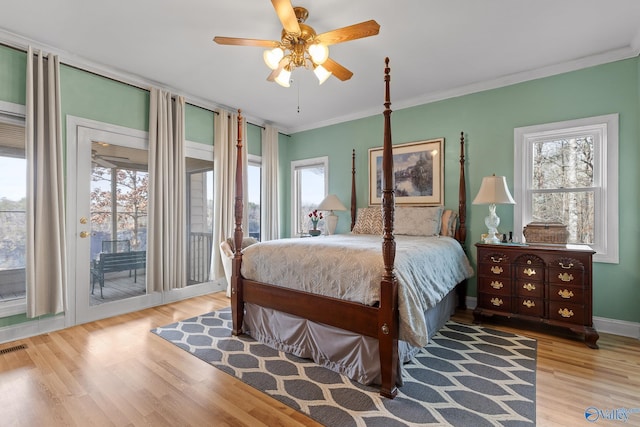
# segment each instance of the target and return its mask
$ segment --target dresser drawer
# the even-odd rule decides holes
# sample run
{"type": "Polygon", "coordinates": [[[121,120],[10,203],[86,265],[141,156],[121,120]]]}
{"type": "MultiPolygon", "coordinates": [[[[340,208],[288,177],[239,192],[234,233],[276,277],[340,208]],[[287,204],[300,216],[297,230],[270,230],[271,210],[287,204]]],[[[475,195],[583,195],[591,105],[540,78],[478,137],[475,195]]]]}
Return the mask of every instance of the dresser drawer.
{"type": "Polygon", "coordinates": [[[549,270],[549,283],[554,284],[574,286],[583,286],[584,280],[584,271],[581,269],[565,269],[561,268],[551,267],[549,270]]]}
{"type": "Polygon", "coordinates": [[[544,281],[544,271],[545,263],[543,259],[534,254],[526,253],[518,256],[515,260],[514,264],[516,269],[515,273],[517,278],[536,280],[544,281]]]}
{"type": "Polygon", "coordinates": [[[567,322],[578,324],[585,324],[584,311],[584,306],[579,304],[575,304],[557,301],[549,301],[549,319],[558,321],[567,322]]]}
{"type": "Polygon", "coordinates": [[[537,317],[544,317],[544,304],[543,299],[539,298],[521,298],[516,299],[516,309],[517,313],[528,316],[537,317]]]}
{"type": "Polygon", "coordinates": [[[571,286],[553,285],[549,285],[549,299],[555,301],[562,301],[568,303],[577,304],[581,305],[585,303],[584,289],[581,287],[571,286]]]}
{"type": "Polygon", "coordinates": [[[506,279],[510,279],[511,275],[511,266],[508,264],[503,264],[497,263],[493,264],[485,263],[481,263],[478,267],[478,276],[502,277],[506,279]]]}
{"type": "Polygon", "coordinates": [[[529,298],[544,298],[544,286],[543,282],[527,280],[524,280],[517,280],[515,286],[517,295],[522,297],[529,298]]]}
{"type": "Polygon", "coordinates": [[[508,312],[512,312],[511,305],[511,297],[507,296],[484,294],[480,294],[478,301],[478,305],[483,308],[500,311],[508,312]]]}
{"type": "Polygon", "coordinates": [[[503,253],[491,251],[492,252],[483,252],[478,261],[478,275],[482,276],[483,275],[495,277],[496,276],[502,276],[507,278],[511,278],[511,261],[508,256],[503,253]]]}
{"type": "Polygon", "coordinates": [[[512,292],[511,286],[511,282],[508,278],[498,277],[479,277],[478,280],[479,292],[485,293],[489,293],[494,295],[498,295],[511,296],[512,292]]]}

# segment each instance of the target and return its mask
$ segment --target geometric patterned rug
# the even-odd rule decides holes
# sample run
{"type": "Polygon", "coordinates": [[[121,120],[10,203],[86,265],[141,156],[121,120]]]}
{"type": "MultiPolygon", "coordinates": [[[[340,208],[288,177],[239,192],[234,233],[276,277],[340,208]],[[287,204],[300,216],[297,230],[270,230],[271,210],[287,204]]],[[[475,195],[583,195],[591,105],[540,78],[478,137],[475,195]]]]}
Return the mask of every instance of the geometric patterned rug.
{"type": "Polygon", "coordinates": [[[403,370],[404,383],[395,399],[389,400],[380,396],[377,388],[362,385],[312,362],[271,348],[245,335],[238,337],[231,336],[231,310],[227,308],[151,330],[156,334],[193,355],[327,426],[343,427],[360,426],[511,426],[535,425],[536,415],[536,340],[479,326],[448,322],[403,370]]]}

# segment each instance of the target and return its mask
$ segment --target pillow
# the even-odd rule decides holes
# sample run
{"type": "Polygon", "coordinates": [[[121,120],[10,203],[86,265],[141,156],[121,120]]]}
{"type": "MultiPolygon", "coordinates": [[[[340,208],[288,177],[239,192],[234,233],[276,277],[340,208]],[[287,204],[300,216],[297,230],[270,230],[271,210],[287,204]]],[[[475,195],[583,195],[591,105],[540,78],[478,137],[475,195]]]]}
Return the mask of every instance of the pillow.
{"type": "MultiPolygon", "coordinates": [[[[250,237],[244,237],[242,243],[241,250],[246,248],[247,247],[258,242],[258,240],[254,238],[250,237]]],[[[234,239],[235,238],[231,237],[226,239],[227,242],[232,252],[235,253],[234,244],[234,239]]]]}
{"type": "Polygon", "coordinates": [[[445,236],[455,237],[455,232],[457,228],[457,222],[458,216],[457,212],[449,209],[445,209],[442,214],[441,227],[440,235],[445,236]]]}
{"type": "Polygon", "coordinates": [[[394,233],[400,235],[430,236],[439,235],[441,228],[443,206],[423,207],[414,207],[396,206],[394,224],[394,233]]]}
{"type": "Polygon", "coordinates": [[[359,208],[357,215],[356,222],[352,230],[352,233],[357,234],[366,234],[381,235],[383,230],[382,215],[381,207],[369,207],[365,208],[359,208]]]}

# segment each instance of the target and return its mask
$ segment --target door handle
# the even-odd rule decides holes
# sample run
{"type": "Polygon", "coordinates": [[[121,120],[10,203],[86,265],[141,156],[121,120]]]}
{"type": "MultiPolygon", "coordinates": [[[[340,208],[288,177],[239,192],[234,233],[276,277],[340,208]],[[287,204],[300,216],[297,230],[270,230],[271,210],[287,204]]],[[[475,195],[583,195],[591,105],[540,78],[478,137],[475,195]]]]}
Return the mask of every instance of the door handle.
{"type": "Polygon", "coordinates": [[[86,238],[90,236],[91,234],[89,232],[85,231],[81,231],[79,235],[82,238],[86,238]]]}

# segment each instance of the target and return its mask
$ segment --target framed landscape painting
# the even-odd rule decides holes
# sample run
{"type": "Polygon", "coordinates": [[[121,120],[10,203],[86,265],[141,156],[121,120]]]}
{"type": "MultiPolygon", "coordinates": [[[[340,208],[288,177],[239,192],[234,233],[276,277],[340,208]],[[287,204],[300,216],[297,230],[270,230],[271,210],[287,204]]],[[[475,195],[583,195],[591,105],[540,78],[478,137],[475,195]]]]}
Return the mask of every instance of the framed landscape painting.
{"type": "MultiPolygon", "coordinates": [[[[393,146],[394,179],[395,201],[397,205],[443,205],[443,152],[444,138],[407,143],[393,146]]],[[[382,147],[369,149],[369,205],[381,204],[382,186],[382,147]]]]}

